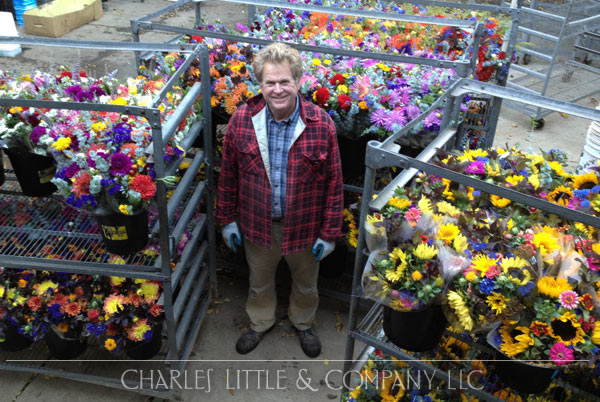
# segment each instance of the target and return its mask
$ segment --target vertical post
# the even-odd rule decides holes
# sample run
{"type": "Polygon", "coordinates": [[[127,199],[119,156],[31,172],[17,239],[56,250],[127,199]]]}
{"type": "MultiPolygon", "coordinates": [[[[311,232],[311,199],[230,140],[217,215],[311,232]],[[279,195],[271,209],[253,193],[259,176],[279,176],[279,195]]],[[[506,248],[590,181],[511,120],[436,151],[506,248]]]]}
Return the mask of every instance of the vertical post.
{"type": "Polygon", "coordinates": [[[201,19],[201,1],[194,0],[195,18],[196,27],[195,28],[199,25],[200,25],[201,19]]]}
{"type": "MultiPolygon", "coordinates": [[[[159,241],[161,252],[161,272],[163,279],[163,295],[165,318],[167,325],[167,331],[169,350],[166,360],[174,360],[178,358],[179,354],[179,348],[177,343],[175,319],[173,308],[173,290],[171,280],[172,270],[170,265],[171,257],[171,243],[169,233],[168,211],[167,210],[166,186],[163,180],[157,180],[156,189],[156,197],[158,201],[158,211],[160,228],[159,237],[159,241]]],[[[151,126],[152,133],[154,164],[157,179],[165,178],[164,149],[162,134],[161,118],[159,109],[152,109],[148,119],[151,126]]]]}
{"type": "Polygon", "coordinates": [[[213,168],[212,120],[211,115],[211,88],[209,58],[208,49],[206,45],[201,45],[195,49],[199,51],[202,93],[202,113],[204,121],[203,130],[205,153],[205,172],[206,186],[205,195],[207,219],[208,252],[208,265],[211,293],[213,298],[217,297],[216,256],[216,241],[214,217],[214,185],[212,172],[213,168]]]}
{"type": "Polygon", "coordinates": [[[470,71],[473,75],[476,70],[480,45],[483,34],[484,25],[480,22],[477,22],[474,31],[474,39],[472,47],[472,53],[470,63],[470,71]]]}
{"type": "MultiPolygon", "coordinates": [[[[132,18],[130,21],[132,36],[133,42],[140,42],[139,31],[140,30],[138,21],[136,18],[132,18]]],[[[138,50],[135,51],[136,70],[137,72],[137,70],[141,64],[141,52],[138,50]]]]}
{"type": "Polygon", "coordinates": [[[256,6],[254,5],[248,4],[248,22],[249,26],[252,26],[254,19],[256,15],[256,6]]]}
{"type": "MultiPolygon", "coordinates": [[[[361,296],[360,281],[362,271],[365,261],[365,253],[366,249],[364,224],[369,208],[369,203],[372,198],[373,190],[375,179],[375,169],[369,167],[369,155],[374,146],[370,144],[375,141],[370,141],[367,145],[366,156],[365,160],[367,165],[365,173],[365,178],[363,188],[357,245],[356,250],[353,274],[350,302],[348,325],[348,332],[354,331],[357,324],[359,296],[361,296]]],[[[355,339],[349,334],[346,342],[344,362],[344,375],[352,369],[354,351],[355,339]]],[[[346,385],[347,381],[344,381],[344,388],[343,393],[348,391],[346,385]]]]}

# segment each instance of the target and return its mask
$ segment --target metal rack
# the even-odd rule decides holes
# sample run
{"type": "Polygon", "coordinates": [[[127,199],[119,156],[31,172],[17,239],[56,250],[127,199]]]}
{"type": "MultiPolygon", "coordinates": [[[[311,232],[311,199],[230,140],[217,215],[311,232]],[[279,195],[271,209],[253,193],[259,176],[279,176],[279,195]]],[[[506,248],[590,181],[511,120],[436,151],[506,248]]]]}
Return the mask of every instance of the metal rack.
{"type": "MultiPolygon", "coordinates": [[[[159,301],[163,306],[166,326],[163,334],[166,338],[159,356],[148,362],[148,369],[161,370],[168,385],[174,370],[182,370],[191,352],[217,285],[213,212],[212,145],[210,131],[210,112],[194,124],[180,144],[192,159],[189,168],[168,200],[165,182],[157,180],[156,211],[151,223],[152,240],[160,246],[160,256],[149,257],[138,254],[125,257],[124,265],[107,263],[107,258],[99,257],[100,234],[97,227],[87,214],[70,209],[52,196],[34,201],[20,194],[14,178],[9,174],[6,183],[0,190],[0,197],[27,204],[33,219],[27,227],[3,225],[0,237],[0,264],[7,268],[33,267],[53,271],[149,279],[162,281],[163,292],[159,301]],[[87,248],[94,257],[76,258],[66,250],[63,260],[48,259],[36,252],[44,241],[34,240],[59,237],[74,245],[87,248]],[[180,237],[187,230],[192,235],[178,260],[175,248],[180,237]],[[25,248],[12,247],[6,239],[16,237],[25,241],[32,239],[25,248]],[[194,177],[203,162],[207,167],[204,181],[195,184],[194,177]],[[201,133],[204,138],[204,149],[192,149],[193,142],[201,133]],[[199,218],[191,219],[204,198],[205,211],[199,218]]],[[[158,179],[175,174],[182,159],[166,164],[163,158],[165,144],[176,132],[178,126],[201,95],[203,110],[210,110],[210,85],[207,80],[194,85],[187,93],[174,113],[162,124],[158,106],[194,59],[208,60],[208,48],[202,44],[197,46],[145,43],[103,42],[21,37],[0,37],[0,43],[15,43],[33,45],[128,51],[178,51],[190,54],[148,107],[16,99],[0,99],[0,106],[13,106],[110,112],[145,117],[151,129],[153,142],[149,148],[154,157],[154,167],[158,179]]],[[[82,357],[96,363],[81,361],[76,364],[66,364],[49,360],[44,348],[38,342],[21,354],[3,354],[0,369],[44,374],[142,393],[163,398],[177,398],[182,389],[157,386],[147,381],[119,377],[134,364],[130,361],[113,356],[100,349],[87,351],[82,357]],[[105,367],[98,363],[98,359],[111,361],[105,367]]],[[[209,76],[207,61],[201,65],[202,76],[209,76]]]]}
{"type": "MultiPolygon", "coordinates": [[[[383,142],[369,141],[367,149],[365,179],[362,199],[357,250],[354,267],[353,290],[350,308],[344,370],[347,374],[362,362],[353,359],[356,339],[365,344],[361,357],[369,347],[375,347],[407,361],[410,365],[433,373],[436,368],[434,364],[421,361],[419,357],[399,349],[385,340],[383,333],[372,329],[382,320],[381,305],[375,305],[358,326],[358,303],[362,296],[360,281],[366,257],[366,251],[364,222],[370,209],[379,210],[384,207],[398,186],[404,186],[419,171],[434,175],[521,203],[550,212],[570,220],[577,221],[596,227],[600,227],[600,218],[523,194],[511,189],[494,185],[427,163],[433,156],[438,148],[442,148],[453,140],[456,134],[458,115],[454,106],[465,93],[474,93],[518,102],[535,107],[540,107],[593,120],[600,120],[600,111],[530,93],[523,93],[507,88],[466,79],[461,79],[454,82],[442,98],[446,99],[444,118],[438,138],[431,144],[415,159],[397,153],[394,136],[403,135],[402,130],[383,142]],[[389,185],[374,198],[374,182],[376,170],[390,166],[397,166],[404,169],[389,185]]],[[[464,391],[484,400],[499,400],[494,397],[477,389],[469,388],[464,391]]],[[[410,123],[424,118],[428,111],[410,123]]],[[[457,380],[445,376],[450,383],[457,380]]]]}
{"type": "MultiPolygon", "coordinates": [[[[507,83],[508,87],[570,102],[575,102],[600,91],[600,69],[589,66],[574,59],[574,49],[584,50],[589,48],[573,43],[583,34],[592,33],[600,28],[600,3],[596,0],[567,0],[543,4],[536,0],[531,0],[528,7],[519,7],[521,15],[518,31],[517,43],[522,42],[519,50],[522,55],[523,65],[513,64],[512,70],[521,73],[507,83]],[[535,67],[526,67],[533,56],[538,62],[535,67]]],[[[539,128],[543,125],[543,117],[553,112],[552,110],[509,102],[506,105],[525,114],[536,120],[539,128]]]]}

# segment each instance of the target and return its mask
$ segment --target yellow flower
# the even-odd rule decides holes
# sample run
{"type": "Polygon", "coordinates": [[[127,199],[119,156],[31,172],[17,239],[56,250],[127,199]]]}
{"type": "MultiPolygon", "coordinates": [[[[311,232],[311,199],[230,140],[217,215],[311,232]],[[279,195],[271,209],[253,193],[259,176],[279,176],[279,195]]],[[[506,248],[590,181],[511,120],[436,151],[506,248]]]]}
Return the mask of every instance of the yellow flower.
{"type": "Polygon", "coordinates": [[[462,234],[458,234],[455,238],[453,242],[453,247],[457,252],[462,253],[466,250],[468,246],[468,242],[467,238],[463,235],[462,234]]]}
{"type": "Polygon", "coordinates": [[[381,71],[388,72],[390,71],[390,67],[385,64],[381,63],[378,63],[377,66],[381,71]]]}
{"type": "Polygon", "coordinates": [[[321,65],[321,60],[317,59],[313,59],[312,62],[312,64],[317,66],[321,65]]]}
{"type": "Polygon", "coordinates": [[[570,175],[564,171],[564,168],[560,162],[556,161],[550,161],[548,163],[554,172],[560,176],[565,177],[569,177],[570,175]]]}
{"type": "Polygon", "coordinates": [[[411,275],[412,279],[415,281],[420,281],[422,278],[422,274],[418,271],[413,271],[411,275]]]}
{"type": "Polygon", "coordinates": [[[474,324],[472,318],[470,317],[469,310],[466,305],[460,294],[454,291],[449,291],[447,295],[449,305],[453,309],[457,316],[461,325],[463,330],[469,331],[473,329],[474,324]]]}
{"type": "Polygon", "coordinates": [[[484,274],[492,267],[496,266],[497,261],[496,260],[489,257],[488,255],[484,254],[479,254],[473,259],[472,264],[473,267],[484,274]]]}
{"type": "Polygon", "coordinates": [[[592,246],[592,251],[593,249],[594,253],[600,254],[600,243],[594,243],[592,246]]]}
{"type": "Polygon", "coordinates": [[[511,186],[515,186],[516,185],[520,182],[524,180],[524,177],[520,175],[511,175],[506,178],[506,182],[511,186]]]}
{"type": "Polygon", "coordinates": [[[422,260],[430,260],[436,256],[438,252],[434,246],[427,245],[426,243],[422,242],[416,247],[416,248],[413,253],[418,258],[422,260]]]}
{"type": "Polygon", "coordinates": [[[399,209],[404,209],[410,206],[411,205],[411,201],[407,198],[403,198],[391,197],[389,201],[388,200],[388,205],[392,206],[399,209]]]}
{"type": "Polygon", "coordinates": [[[145,299],[148,300],[154,300],[158,298],[160,288],[159,286],[156,282],[148,281],[141,284],[140,288],[145,299]]]}
{"type": "Polygon", "coordinates": [[[573,197],[573,192],[570,188],[561,185],[555,188],[552,192],[548,193],[547,198],[548,201],[554,203],[559,204],[557,205],[567,206],[573,197]]]}
{"type": "Polygon", "coordinates": [[[537,249],[539,247],[541,254],[547,254],[551,253],[559,248],[558,242],[556,237],[554,237],[551,233],[545,232],[541,232],[536,234],[535,232],[533,242],[537,249]]]}
{"type": "Polygon", "coordinates": [[[509,258],[504,258],[502,259],[500,264],[503,269],[503,273],[508,273],[509,269],[512,268],[522,268],[528,265],[527,261],[519,257],[509,258]]]}
{"type": "Polygon", "coordinates": [[[98,133],[106,129],[107,127],[107,126],[103,121],[100,121],[93,123],[91,127],[93,131],[98,132],[98,133]]]}
{"type": "Polygon", "coordinates": [[[125,215],[129,215],[129,213],[128,206],[124,204],[120,204],[122,205],[119,205],[119,211],[125,215]]]}
{"type": "Polygon", "coordinates": [[[512,327],[517,321],[504,321],[504,322],[499,331],[502,340],[502,344],[499,349],[509,357],[513,357],[523,352],[535,343],[529,335],[530,331],[528,327],[522,326],[512,327]],[[513,334],[517,333],[521,333],[515,336],[513,334]]]}
{"type": "Polygon", "coordinates": [[[451,204],[445,201],[441,201],[436,204],[438,212],[441,213],[454,217],[460,215],[460,210],[459,210],[451,204]]]}
{"type": "Polygon", "coordinates": [[[507,300],[502,294],[495,292],[486,297],[486,302],[490,308],[494,311],[495,311],[496,315],[500,314],[506,307],[506,300],[507,300]]]}
{"type": "Polygon", "coordinates": [[[447,199],[451,200],[455,200],[454,196],[452,193],[451,186],[452,188],[453,183],[452,181],[444,178],[442,178],[442,181],[445,187],[443,194],[447,199]]]}
{"type": "Polygon", "coordinates": [[[113,294],[105,299],[103,308],[105,313],[111,315],[123,310],[126,300],[124,296],[122,295],[113,294]]]}
{"type": "Polygon", "coordinates": [[[323,64],[328,65],[332,64],[331,63],[331,61],[332,60],[327,59],[323,60],[323,64]]]}
{"type": "MultiPolygon", "coordinates": [[[[122,105],[127,105],[127,100],[121,97],[117,98],[113,100],[111,100],[107,103],[111,104],[122,105]]],[[[163,107],[164,109],[164,106],[163,107]]]]}
{"type": "Polygon", "coordinates": [[[107,350],[112,351],[116,349],[117,345],[114,339],[112,338],[108,338],[107,340],[106,338],[104,345],[107,350]]]}
{"type": "Polygon", "coordinates": [[[514,222],[512,218],[510,218],[507,223],[507,229],[510,230],[514,227],[514,222]]]}
{"type": "Polygon", "coordinates": [[[147,332],[153,329],[147,324],[147,320],[143,319],[135,323],[131,328],[127,330],[127,335],[130,340],[135,341],[140,341],[144,340],[146,332],[147,332]]]}
{"type": "Polygon", "coordinates": [[[541,184],[539,178],[538,174],[533,174],[528,177],[528,181],[534,188],[535,189],[539,188],[540,184],[541,184]]]}
{"type": "Polygon", "coordinates": [[[568,346],[586,342],[584,338],[585,334],[580,322],[579,322],[575,313],[571,312],[567,312],[560,316],[561,317],[552,318],[551,324],[549,328],[549,335],[558,341],[563,343],[568,346]]]}
{"type": "Polygon", "coordinates": [[[539,279],[537,283],[537,287],[539,292],[543,294],[554,298],[558,298],[562,292],[568,290],[572,290],[571,286],[566,280],[562,278],[558,278],[550,277],[546,276],[539,279]]]}
{"type": "Polygon", "coordinates": [[[591,338],[592,342],[596,345],[600,345],[600,325],[595,325],[594,329],[593,330],[591,338]]]}
{"type": "Polygon", "coordinates": [[[471,282],[477,278],[477,276],[475,272],[473,271],[469,271],[465,276],[466,280],[470,282],[471,282]]]}
{"type": "Polygon", "coordinates": [[[573,177],[573,189],[590,189],[597,185],[598,185],[598,177],[594,172],[590,172],[582,175],[577,175],[573,177]]]}
{"type": "Polygon", "coordinates": [[[417,205],[423,214],[432,213],[433,211],[432,205],[430,200],[424,196],[422,196],[417,205]]]}
{"type": "Polygon", "coordinates": [[[72,141],[70,137],[62,137],[58,139],[52,144],[52,147],[58,151],[62,151],[70,147],[72,141]]]}
{"type": "Polygon", "coordinates": [[[463,153],[463,155],[457,157],[458,160],[462,162],[471,161],[475,160],[478,156],[484,157],[488,157],[488,152],[484,150],[480,149],[474,149],[472,150],[468,150],[463,153]]]}
{"type": "Polygon", "coordinates": [[[339,85],[338,88],[339,91],[343,93],[348,93],[349,90],[347,86],[345,85],[339,85]]]}
{"type": "Polygon", "coordinates": [[[55,289],[59,286],[57,284],[49,280],[47,280],[37,285],[37,286],[36,290],[38,295],[40,295],[45,294],[48,289],[55,289]]]}
{"type": "Polygon", "coordinates": [[[511,200],[504,198],[494,194],[493,194],[491,195],[490,196],[490,200],[491,202],[494,206],[502,208],[508,206],[511,202],[511,200]]]}
{"type": "Polygon", "coordinates": [[[456,225],[452,224],[445,224],[440,227],[438,231],[437,237],[447,243],[451,243],[460,232],[459,228],[456,225]]]}
{"type": "Polygon", "coordinates": [[[363,101],[361,101],[358,103],[358,107],[362,110],[364,110],[368,109],[368,107],[367,102],[363,101]]]}
{"type": "Polygon", "coordinates": [[[500,166],[498,162],[494,161],[491,161],[485,165],[485,168],[487,176],[492,177],[496,177],[500,175],[500,166]]]}

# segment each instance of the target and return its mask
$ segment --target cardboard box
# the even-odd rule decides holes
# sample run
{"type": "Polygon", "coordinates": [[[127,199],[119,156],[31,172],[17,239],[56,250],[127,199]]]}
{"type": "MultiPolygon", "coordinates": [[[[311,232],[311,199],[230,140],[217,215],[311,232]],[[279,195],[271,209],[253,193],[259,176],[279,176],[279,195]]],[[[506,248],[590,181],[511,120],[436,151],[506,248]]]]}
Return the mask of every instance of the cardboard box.
{"type": "Polygon", "coordinates": [[[25,28],[25,32],[30,35],[54,37],[60,37],[78,27],[95,20],[99,19],[103,14],[101,0],[55,0],[51,2],[25,12],[23,16],[25,28]]]}

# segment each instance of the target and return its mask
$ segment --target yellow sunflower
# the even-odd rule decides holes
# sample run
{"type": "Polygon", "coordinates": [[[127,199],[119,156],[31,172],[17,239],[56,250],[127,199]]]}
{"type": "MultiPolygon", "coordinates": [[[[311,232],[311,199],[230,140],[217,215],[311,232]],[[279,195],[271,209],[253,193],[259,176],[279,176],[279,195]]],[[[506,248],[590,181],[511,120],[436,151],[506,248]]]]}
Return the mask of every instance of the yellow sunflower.
{"type": "Polygon", "coordinates": [[[399,371],[395,371],[392,376],[384,376],[381,381],[381,388],[380,392],[381,402],[396,402],[400,401],[403,396],[405,392],[405,388],[403,384],[403,375],[399,371]]]}
{"type": "Polygon", "coordinates": [[[460,294],[454,291],[448,291],[447,297],[449,306],[453,309],[459,320],[459,323],[461,327],[461,330],[469,331],[473,329],[474,323],[469,313],[469,309],[460,294]]]}
{"type": "Polygon", "coordinates": [[[579,175],[575,175],[572,180],[573,180],[573,189],[590,189],[597,185],[598,185],[598,178],[594,172],[590,172],[585,174],[579,175]]]}
{"type": "Polygon", "coordinates": [[[558,298],[560,294],[564,291],[569,290],[573,290],[570,284],[566,280],[562,278],[546,277],[541,277],[537,282],[537,288],[540,293],[553,298],[558,298]]]}
{"type": "Polygon", "coordinates": [[[497,261],[496,260],[491,258],[486,254],[478,254],[472,261],[472,266],[476,269],[484,274],[492,267],[496,266],[497,261]]]}
{"type": "Polygon", "coordinates": [[[559,317],[552,318],[549,330],[549,335],[558,341],[563,343],[567,346],[574,345],[585,342],[584,338],[585,334],[580,322],[578,320],[575,313],[571,312],[567,312],[559,317]]]}
{"type": "Polygon", "coordinates": [[[506,297],[499,293],[494,292],[486,298],[486,304],[494,311],[497,316],[502,313],[506,307],[506,301],[507,301],[506,297]]]}
{"type": "Polygon", "coordinates": [[[547,198],[548,201],[554,203],[559,204],[557,205],[567,206],[573,197],[573,191],[569,188],[562,185],[555,188],[552,192],[548,193],[547,198]]]}
{"type": "Polygon", "coordinates": [[[387,205],[394,207],[398,209],[405,209],[411,205],[411,201],[407,198],[405,198],[391,197],[387,205]]]}
{"type": "Polygon", "coordinates": [[[499,331],[502,341],[502,345],[500,346],[500,350],[509,357],[513,357],[523,352],[533,345],[535,341],[529,336],[530,331],[528,327],[520,326],[512,327],[517,321],[504,321],[499,331]]]}
{"type": "Polygon", "coordinates": [[[538,247],[542,254],[547,254],[551,253],[559,248],[557,238],[550,233],[546,232],[541,232],[536,234],[535,232],[533,242],[537,249],[538,247]]]}

